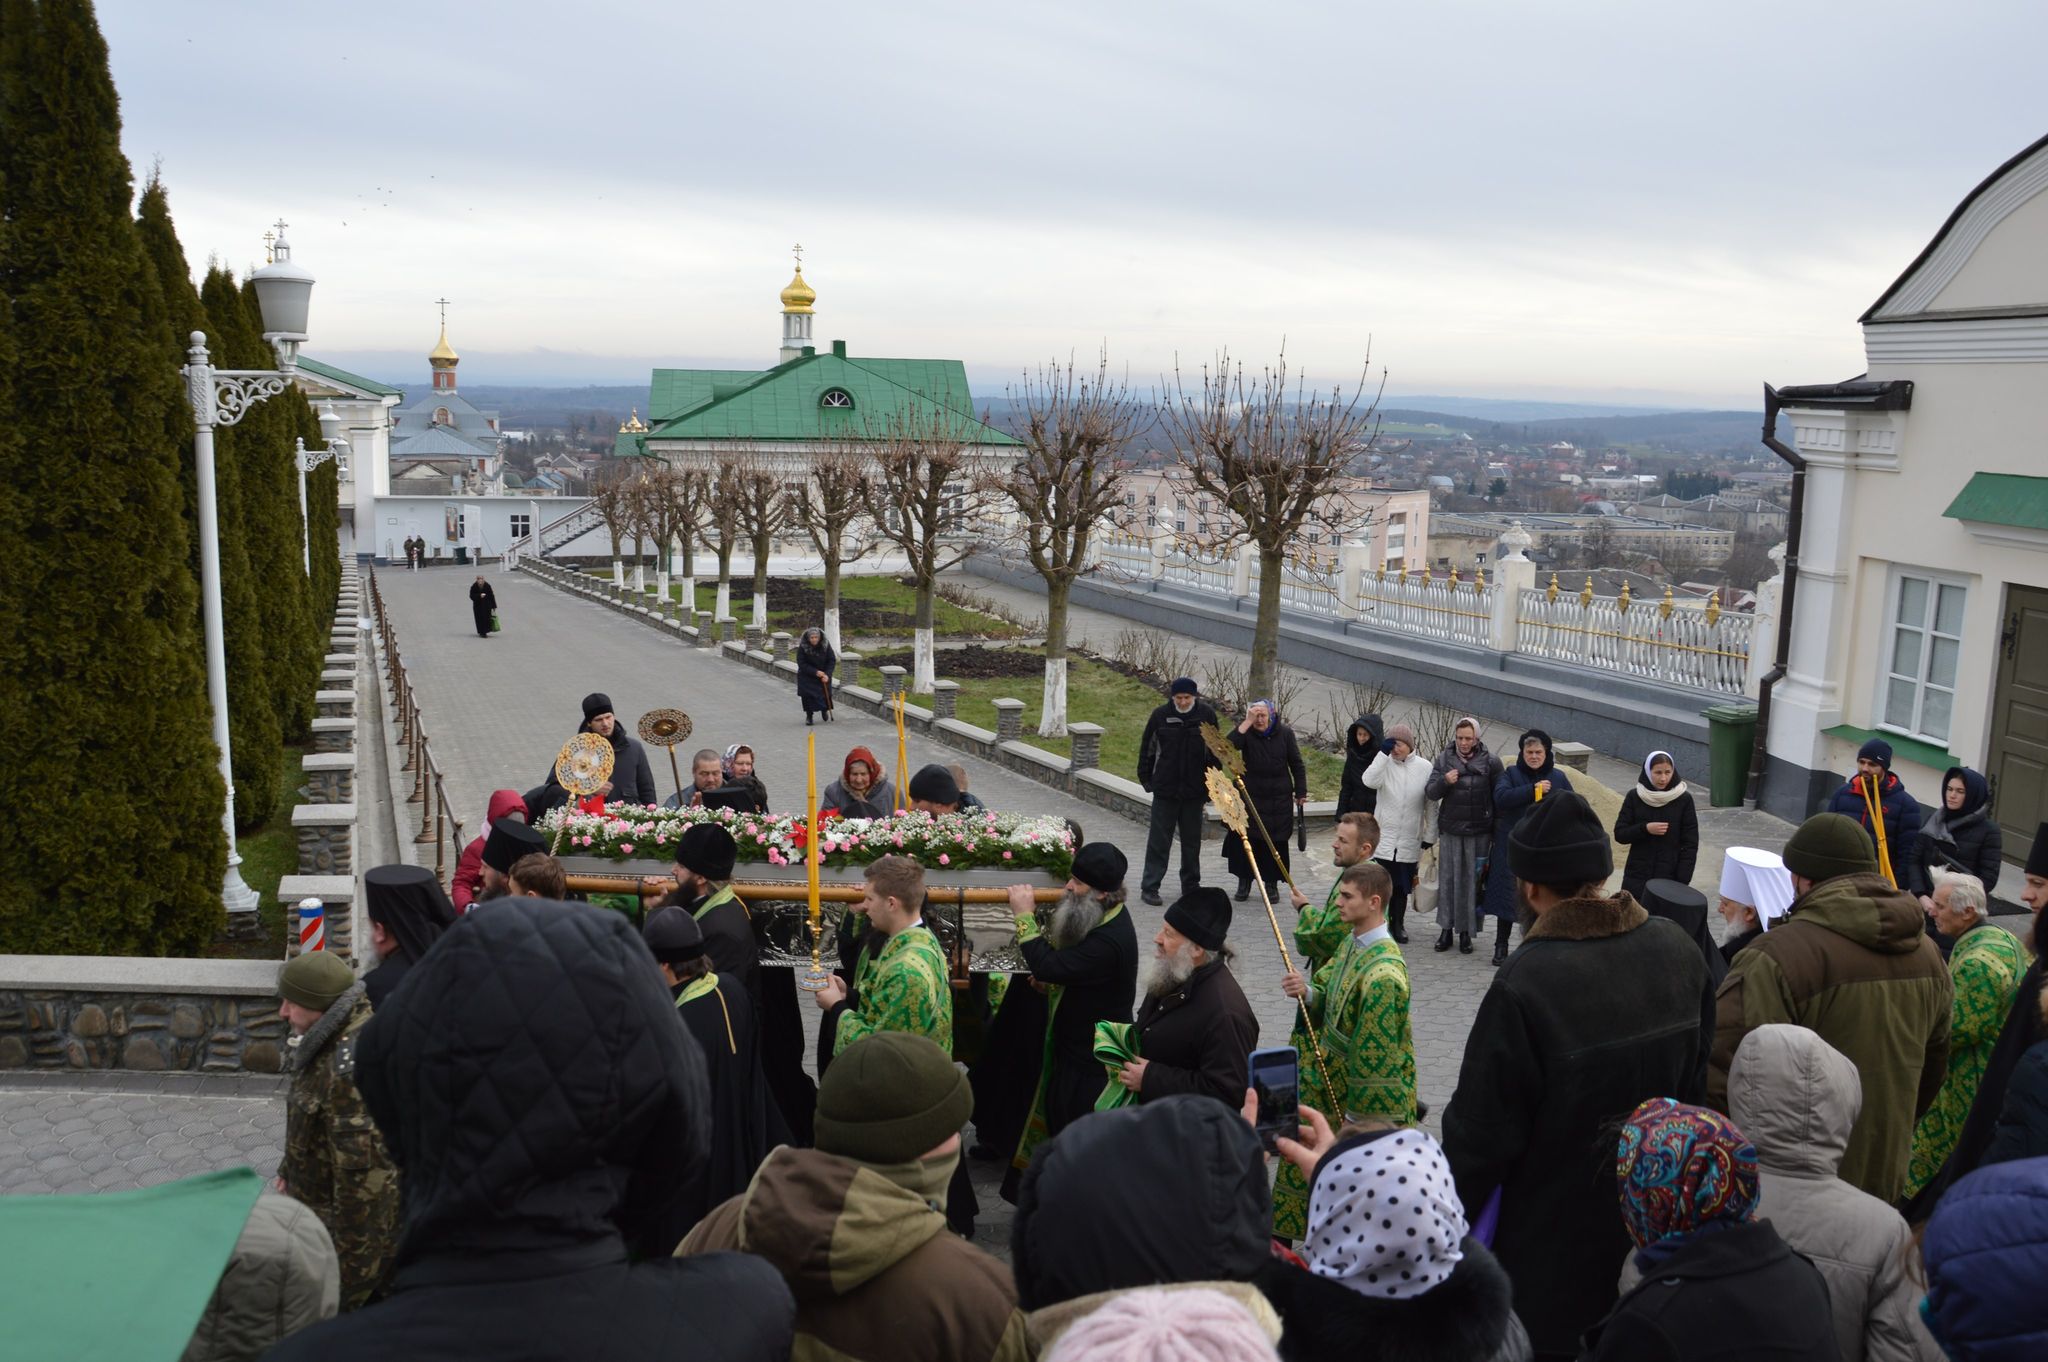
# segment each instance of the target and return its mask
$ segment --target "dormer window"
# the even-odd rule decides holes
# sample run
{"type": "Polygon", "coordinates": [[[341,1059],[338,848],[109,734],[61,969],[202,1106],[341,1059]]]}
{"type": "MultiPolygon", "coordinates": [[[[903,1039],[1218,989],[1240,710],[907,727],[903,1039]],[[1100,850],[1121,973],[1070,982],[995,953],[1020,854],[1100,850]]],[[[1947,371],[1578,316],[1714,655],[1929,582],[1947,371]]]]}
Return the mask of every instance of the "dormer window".
{"type": "Polygon", "coordinates": [[[821,396],[819,404],[824,409],[851,410],[855,405],[852,396],[843,389],[835,388],[825,391],[821,396]]]}
{"type": "Polygon", "coordinates": [[[432,421],[434,425],[449,425],[453,423],[449,409],[445,407],[438,407],[435,411],[432,421]]]}

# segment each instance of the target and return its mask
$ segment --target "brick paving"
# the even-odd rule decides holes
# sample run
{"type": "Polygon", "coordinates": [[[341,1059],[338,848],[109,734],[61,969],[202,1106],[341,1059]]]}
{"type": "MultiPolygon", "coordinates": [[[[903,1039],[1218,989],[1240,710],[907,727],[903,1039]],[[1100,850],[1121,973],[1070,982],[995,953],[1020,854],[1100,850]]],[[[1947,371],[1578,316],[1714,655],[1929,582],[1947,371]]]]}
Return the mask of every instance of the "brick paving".
{"type": "Polygon", "coordinates": [[[46,1076],[10,1075],[0,1087],[0,1194],[69,1194],[148,1186],[218,1169],[249,1165],[266,1177],[274,1175],[281,1158],[284,1129],[281,1079],[236,1075],[204,1076],[95,1073],[46,1076]]]}

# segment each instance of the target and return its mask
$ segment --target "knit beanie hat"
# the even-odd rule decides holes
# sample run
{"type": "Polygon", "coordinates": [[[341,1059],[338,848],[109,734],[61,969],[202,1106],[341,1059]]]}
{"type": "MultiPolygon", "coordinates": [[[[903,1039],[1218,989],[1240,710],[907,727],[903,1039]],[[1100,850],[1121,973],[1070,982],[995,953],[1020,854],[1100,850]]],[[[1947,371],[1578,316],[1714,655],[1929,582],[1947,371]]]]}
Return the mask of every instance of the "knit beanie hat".
{"type": "Polygon", "coordinates": [[[1818,882],[1845,875],[1880,873],[1874,845],[1870,836],[1855,819],[1840,813],[1825,812],[1811,816],[1799,826],[1785,844],[1782,859],[1792,874],[1818,882]]]}
{"type": "Polygon", "coordinates": [[[1391,742],[1405,742],[1413,750],[1416,744],[1415,732],[1410,725],[1403,723],[1397,723],[1388,728],[1386,735],[1387,740],[1391,742]]]}
{"type": "Polygon", "coordinates": [[[1272,1329],[1243,1304],[1212,1288],[1153,1288],[1122,1292],[1063,1330],[1045,1356],[1046,1362],[1272,1362],[1276,1357],[1272,1329]]]}
{"type": "Polygon", "coordinates": [[[323,1012],[333,1005],[356,981],[355,973],[337,953],[322,949],[302,953],[286,963],[279,972],[277,990],[282,998],[297,1005],[323,1012]]]}
{"type": "Polygon", "coordinates": [[[1889,772],[1894,755],[1892,746],[1881,739],[1873,738],[1866,741],[1859,750],[1858,755],[1859,759],[1868,759],[1876,761],[1889,772]]]}
{"type": "Polygon", "coordinates": [[[898,1164],[919,1158],[961,1130],[973,1112],[973,1095],[966,1078],[944,1050],[926,1037],[906,1032],[879,1032],[857,1041],[833,1059],[819,1085],[814,1122],[815,1147],[821,1151],[876,1165],[898,1164]]]}
{"type": "Polygon", "coordinates": [[[1545,886],[1575,886],[1604,882],[1613,870],[1612,847],[1607,830],[1583,796],[1564,790],[1534,804],[1509,835],[1509,869],[1517,879],[1545,886]]]}
{"type": "Polygon", "coordinates": [[[609,696],[603,693],[592,693],[582,698],[582,712],[586,722],[603,713],[614,712],[612,702],[609,696]]]}
{"type": "Polygon", "coordinates": [[[1193,678],[1184,676],[1173,679],[1170,686],[1170,694],[1179,695],[1177,694],[1199,695],[1199,685],[1193,678]]]}
{"type": "Polygon", "coordinates": [[[2039,825],[2024,867],[2024,874],[2048,878],[2048,820],[2039,825]]]}
{"type": "Polygon", "coordinates": [[[922,768],[911,777],[908,787],[909,799],[944,805],[959,805],[961,793],[957,782],[945,766],[932,764],[922,768]]]}
{"type": "Polygon", "coordinates": [[[1221,888],[1198,887],[1184,894],[1165,910],[1164,922],[1201,949],[1213,952],[1220,949],[1226,940],[1232,916],[1231,899],[1221,888]]]}
{"type": "Polygon", "coordinates": [[[731,879],[737,856],[736,842],[726,829],[714,823],[697,823],[686,828],[676,841],[674,855],[676,864],[708,880],[721,881],[731,879]]]}

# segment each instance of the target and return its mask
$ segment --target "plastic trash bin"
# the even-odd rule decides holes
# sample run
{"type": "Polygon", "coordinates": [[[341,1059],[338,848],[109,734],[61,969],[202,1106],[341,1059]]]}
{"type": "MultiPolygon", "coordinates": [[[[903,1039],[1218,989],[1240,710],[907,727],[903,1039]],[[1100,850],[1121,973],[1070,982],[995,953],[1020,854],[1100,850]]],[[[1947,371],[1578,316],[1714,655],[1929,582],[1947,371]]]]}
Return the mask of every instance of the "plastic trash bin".
{"type": "Polygon", "coordinates": [[[1740,806],[1743,802],[1754,744],[1759,709],[1751,705],[1712,706],[1701,713],[1709,721],[1710,777],[1710,806],[1715,808],[1740,806]]]}

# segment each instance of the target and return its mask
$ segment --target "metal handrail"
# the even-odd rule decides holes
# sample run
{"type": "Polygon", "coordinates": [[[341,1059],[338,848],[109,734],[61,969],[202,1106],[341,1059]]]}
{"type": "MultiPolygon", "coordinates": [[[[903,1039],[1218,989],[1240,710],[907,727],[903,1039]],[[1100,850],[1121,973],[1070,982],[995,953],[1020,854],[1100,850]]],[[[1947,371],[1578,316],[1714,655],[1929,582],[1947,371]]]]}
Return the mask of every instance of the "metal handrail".
{"type": "Polygon", "coordinates": [[[447,889],[450,875],[449,852],[452,846],[458,861],[463,844],[463,824],[448,802],[443,774],[429,746],[417,697],[400,653],[396,633],[388,617],[374,567],[369,568],[370,590],[386,667],[386,684],[391,687],[390,704],[395,709],[399,743],[404,753],[399,770],[414,772],[413,788],[405,802],[420,804],[420,826],[412,841],[417,846],[433,845],[435,878],[447,889]]]}

